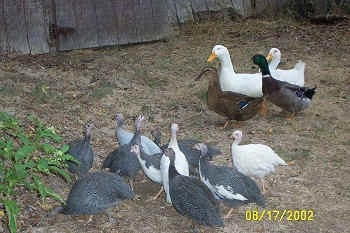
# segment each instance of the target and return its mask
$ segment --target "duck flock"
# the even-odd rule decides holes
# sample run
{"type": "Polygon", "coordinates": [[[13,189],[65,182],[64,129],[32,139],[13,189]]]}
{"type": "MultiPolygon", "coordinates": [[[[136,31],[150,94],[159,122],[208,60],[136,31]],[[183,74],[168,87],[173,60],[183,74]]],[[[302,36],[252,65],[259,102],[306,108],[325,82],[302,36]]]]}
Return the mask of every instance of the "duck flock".
{"type": "MultiPolygon", "coordinates": [[[[141,169],[151,181],[160,184],[160,189],[151,199],[156,200],[164,190],[166,201],[173,206],[178,213],[191,219],[198,224],[216,227],[223,227],[223,219],[220,215],[219,206],[220,202],[229,207],[230,211],[223,217],[230,218],[233,208],[250,202],[265,208],[265,200],[263,195],[265,191],[264,177],[275,171],[275,167],[288,164],[268,146],[261,144],[240,145],[243,135],[242,131],[236,129],[232,134],[233,141],[231,146],[232,166],[217,166],[211,162],[215,155],[221,154],[220,149],[205,144],[197,140],[191,139],[177,140],[178,124],[172,123],[170,127],[171,136],[167,144],[162,144],[160,130],[156,129],[151,132],[153,140],[140,133],[145,119],[142,115],[136,117],[134,133],[123,128],[124,118],[122,113],[118,113],[114,116],[117,123],[115,134],[120,146],[107,155],[103,163],[104,170],[89,173],[95,155],[90,145],[90,136],[93,125],[89,123],[85,125],[83,138],[71,141],[69,153],[79,162],[68,162],[69,171],[77,174],[79,178],[70,191],[65,205],[60,208],[59,212],[70,215],[77,215],[84,214],[93,215],[115,206],[122,200],[135,198],[134,179],[141,169]],[[257,184],[251,177],[260,179],[261,185],[257,184]]],[[[296,114],[308,107],[315,92],[315,88],[304,87],[304,74],[305,62],[299,61],[293,69],[285,70],[277,69],[282,54],[277,48],[272,48],[266,57],[262,55],[252,56],[253,63],[259,66],[261,73],[251,74],[235,73],[227,47],[220,45],[215,45],[208,59],[208,63],[217,58],[220,63],[219,69],[211,67],[205,67],[196,79],[200,79],[204,73],[211,72],[216,76],[211,79],[208,86],[207,103],[209,109],[228,118],[225,126],[232,120],[239,121],[248,120],[258,113],[265,114],[266,110],[265,100],[270,101],[288,113],[287,118],[292,120],[296,114]]]]}

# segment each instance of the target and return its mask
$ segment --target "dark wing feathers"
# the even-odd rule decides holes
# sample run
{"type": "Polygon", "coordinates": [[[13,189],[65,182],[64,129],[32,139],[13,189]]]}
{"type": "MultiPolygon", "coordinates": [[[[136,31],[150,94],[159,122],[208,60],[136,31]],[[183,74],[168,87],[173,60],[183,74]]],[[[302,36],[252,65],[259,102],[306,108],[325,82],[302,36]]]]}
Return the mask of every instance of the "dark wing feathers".
{"type": "Polygon", "coordinates": [[[222,226],[223,223],[220,217],[218,208],[218,204],[212,193],[210,191],[202,182],[195,178],[178,175],[169,181],[170,194],[174,208],[181,214],[189,217],[201,224],[212,226],[222,226]]]}

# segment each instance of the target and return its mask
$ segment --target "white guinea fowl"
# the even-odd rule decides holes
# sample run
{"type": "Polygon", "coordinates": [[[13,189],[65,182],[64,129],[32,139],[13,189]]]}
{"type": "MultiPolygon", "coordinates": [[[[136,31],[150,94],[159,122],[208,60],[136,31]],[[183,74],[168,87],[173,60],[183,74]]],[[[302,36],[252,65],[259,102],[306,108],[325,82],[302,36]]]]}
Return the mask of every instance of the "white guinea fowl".
{"type": "Polygon", "coordinates": [[[290,69],[282,70],[284,69],[277,69],[278,66],[281,60],[281,54],[280,50],[276,48],[272,48],[269,52],[266,58],[269,62],[269,69],[271,74],[273,78],[283,81],[287,82],[300,86],[304,86],[304,77],[305,63],[301,61],[299,61],[295,64],[294,68],[290,69]]]}
{"type": "Polygon", "coordinates": [[[230,55],[228,50],[225,46],[221,45],[215,45],[210,56],[209,55],[208,62],[213,61],[216,57],[220,62],[219,83],[222,91],[229,91],[233,92],[238,93],[252,97],[263,97],[262,88],[262,77],[261,73],[250,74],[242,73],[235,73],[231,60],[230,55]]]}
{"type": "Polygon", "coordinates": [[[234,140],[231,147],[232,158],[233,164],[238,170],[240,172],[248,176],[252,176],[260,178],[262,185],[263,192],[265,191],[264,182],[263,178],[268,174],[274,172],[275,166],[280,165],[287,165],[287,163],[282,159],[268,146],[261,144],[256,144],[238,145],[241,141],[242,137],[242,131],[238,130],[233,132],[232,136],[234,140]]]}
{"type": "MultiPolygon", "coordinates": [[[[170,148],[174,151],[175,155],[175,159],[174,163],[175,167],[179,174],[186,176],[189,176],[189,165],[187,160],[184,154],[180,149],[177,141],[176,134],[176,133],[178,129],[178,125],[174,123],[171,126],[171,138],[168,145],[168,148],[170,148]]],[[[164,190],[166,194],[166,201],[171,204],[171,199],[169,191],[169,179],[168,174],[170,162],[163,153],[160,163],[160,168],[162,181],[164,190]]]]}

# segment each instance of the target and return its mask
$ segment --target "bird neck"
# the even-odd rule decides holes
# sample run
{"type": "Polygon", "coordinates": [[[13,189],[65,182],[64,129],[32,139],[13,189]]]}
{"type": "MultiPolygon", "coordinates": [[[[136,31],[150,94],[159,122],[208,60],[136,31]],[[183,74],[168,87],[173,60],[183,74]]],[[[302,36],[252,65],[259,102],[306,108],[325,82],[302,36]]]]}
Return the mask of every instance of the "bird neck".
{"type": "Polygon", "coordinates": [[[222,58],[220,60],[220,66],[219,68],[221,73],[224,69],[224,71],[228,71],[228,70],[234,74],[235,73],[234,70],[232,62],[230,57],[229,54],[226,55],[222,58]]]}
{"type": "Polygon", "coordinates": [[[276,57],[272,59],[269,64],[269,69],[272,70],[276,70],[278,65],[279,65],[280,61],[280,58],[278,57],[276,57]]]}
{"type": "Polygon", "coordinates": [[[169,143],[169,147],[174,148],[172,149],[177,148],[178,148],[178,144],[177,140],[176,131],[172,131],[171,133],[171,137],[169,143]]]}
{"type": "Polygon", "coordinates": [[[169,180],[170,180],[179,175],[180,175],[177,171],[174,165],[172,163],[171,165],[170,163],[168,172],[169,180]]]}
{"type": "Polygon", "coordinates": [[[209,165],[210,165],[207,157],[205,156],[201,156],[199,162],[199,168],[201,173],[203,173],[203,172],[208,170],[209,165]]]}
{"type": "Polygon", "coordinates": [[[262,73],[263,78],[266,77],[271,76],[268,64],[269,63],[265,62],[260,64],[259,63],[259,67],[262,73]]]}
{"type": "Polygon", "coordinates": [[[241,138],[237,138],[233,141],[232,146],[239,145],[241,141],[241,138]]]}

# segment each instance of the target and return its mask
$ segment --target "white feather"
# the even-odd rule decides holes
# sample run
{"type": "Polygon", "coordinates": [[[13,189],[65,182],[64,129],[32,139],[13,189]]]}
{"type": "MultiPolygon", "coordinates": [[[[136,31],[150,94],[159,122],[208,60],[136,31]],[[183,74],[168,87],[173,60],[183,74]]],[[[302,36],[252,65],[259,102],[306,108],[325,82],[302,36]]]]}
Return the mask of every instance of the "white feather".
{"type": "Polygon", "coordinates": [[[140,155],[137,155],[139,162],[143,170],[147,177],[151,179],[153,181],[158,183],[162,183],[162,180],[161,171],[157,169],[153,166],[152,165],[147,168],[146,163],[146,161],[141,159],[140,155]]]}
{"type": "Polygon", "coordinates": [[[166,194],[166,201],[171,204],[172,203],[169,191],[169,175],[168,177],[170,161],[169,158],[164,155],[161,158],[160,165],[161,177],[164,190],[166,194]]]}
{"type": "Polygon", "coordinates": [[[275,170],[275,166],[280,165],[287,165],[285,161],[278,156],[270,147],[262,144],[256,144],[238,145],[238,143],[234,141],[232,144],[231,148],[233,164],[240,172],[248,176],[255,176],[261,178],[275,170]]]}
{"type": "Polygon", "coordinates": [[[269,69],[272,76],[274,78],[279,80],[288,82],[296,85],[303,86],[304,86],[304,77],[305,63],[301,61],[298,61],[294,67],[295,68],[283,70],[284,69],[277,69],[281,59],[281,54],[280,50],[276,48],[272,48],[269,53],[269,54],[272,58],[269,64],[269,69]]]}
{"type": "Polygon", "coordinates": [[[220,61],[220,66],[219,81],[220,87],[222,91],[230,91],[242,94],[253,97],[259,97],[263,96],[262,89],[262,74],[260,73],[249,74],[241,73],[235,73],[231,60],[230,55],[226,47],[219,45],[215,45],[212,51],[220,61]]]}

